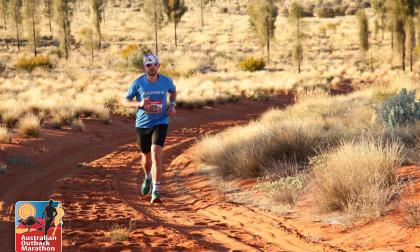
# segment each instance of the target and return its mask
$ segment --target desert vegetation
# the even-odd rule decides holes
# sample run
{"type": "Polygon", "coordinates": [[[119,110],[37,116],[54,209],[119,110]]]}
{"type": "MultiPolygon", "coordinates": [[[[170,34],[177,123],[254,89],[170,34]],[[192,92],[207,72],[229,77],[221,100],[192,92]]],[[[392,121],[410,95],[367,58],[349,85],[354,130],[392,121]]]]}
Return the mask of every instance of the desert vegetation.
{"type": "MultiPolygon", "coordinates": [[[[326,1],[314,4],[310,1],[294,2],[263,1],[262,5],[257,1],[248,3],[225,1],[129,1],[114,1],[110,2],[93,0],[88,2],[72,1],[41,1],[29,2],[1,1],[2,14],[0,82],[2,93],[1,113],[6,120],[1,123],[12,130],[25,115],[31,113],[40,117],[41,126],[51,125],[57,128],[68,125],[81,116],[92,116],[107,122],[110,113],[131,114],[125,109],[120,107],[120,100],[129,84],[140,73],[142,54],[149,49],[157,51],[162,60],[161,72],[174,78],[179,90],[179,105],[192,108],[220,102],[234,101],[243,96],[255,98],[292,90],[309,89],[322,86],[326,89],[387,79],[396,72],[395,68],[402,65],[398,61],[402,52],[401,37],[391,24],[387,24],[384,17],[416,21],[412,11],[399,16],[393,11],[403,7],[395,5],[386,5],[380,1],[368,2],[326,1]],[[366,10],[366,20],[362,29],[355,25],[357,10],[366,10]],[[374,22],[380,24],[382,36],[372,36],[374,22]],[[13,101],[25,100],[25,108],[14,106],[13,101]],[[69,100],[65,105],[54,101],[64,96],[69,100]],[[29,93],[40,95],[36,97],[28,98],[29,93]],[[325,17],[340,16],[332,19],[325,17]],[[364,50],[362,58],[359,53],[364,50]]],[[[415,44],[410,45],[406,50],[411,62],[415,63],[415,44]]]]}
{"type": "Polygon", "coordinates": [[[419,7],[415,1],[378,0],[366,1],[222,1],[152,1],[144,0],[118,1],[70,1],[66,0],[18,1],[2,0],[0,4],[1,17],[0,46],[0,142],[9,142],[17,133],[34,137],[40,136],[42,127],[84,129],[82,118],[91,117],[109,124],[112,113],[130,116],[133,112],[122,107],[120,102],[129,85],[141,72],[143,54],[150,50],[157,52],[162,61],[161,72],[174,78],[178,93],[177,103],[180,107],[193,108],[234,101],[242,97],[266,100],[290,91],[296,94],[296,104],[284,110],[273,109],[248,125],[234,128],[215,136],[207,136],[199,144],[198,162],[213,166],[216,174],[224,179],[239,178],[260,178],[255,190],[269,192],[282,202],[293,204],[301,191],[309,188],[319,196],[319,207],[327,211],[361,212],[367,218],[376,217],[384,213],[389,203],[398,196],[400,185],[394,170],[403,163],[418,160],[419,142],[419,86],[419,45],[419,7]],[[338,186],[336,176],[341,177],[345,166],[354,176],[347,176],[338,186]],[[338,92],[354,90],[352,94],[332,96],[333,91],[338,92]],[[348,157],[352,152],[365,153],[362,157],[348,157]],[[358,176],[363,170],[368,177],[358,176]]]}
{"type": "MultiPolygon", "coordinates": [[[[298,94],[296,103],[284,110],[272,110],[264,114],[261,119],[244,126],[232,128],[215,136],[207,136],[198,145],[198,162],[210,166],[215,173],[227,180],[241,178],[259,178],[254,189],[259,192],[264,191],[270,195],[275,202],[282,204],[293,204],[303,191],[311,190],[320,209],[328,212],[343,211],[350,221],[362,218],[370,219],[379,217],[389,209],[389,204],[398,197],[405,185],[398,179],[396,172],[402,163],[419,161],[419,146],[420,104],[414,90],[409,92],[403,87],[400,91],[393,86],[374,86],[347,95],[331,96],[322,89],[298,94]]],[[[406,83],[406,87],[418,89],[418,84],[406,83]]]]}

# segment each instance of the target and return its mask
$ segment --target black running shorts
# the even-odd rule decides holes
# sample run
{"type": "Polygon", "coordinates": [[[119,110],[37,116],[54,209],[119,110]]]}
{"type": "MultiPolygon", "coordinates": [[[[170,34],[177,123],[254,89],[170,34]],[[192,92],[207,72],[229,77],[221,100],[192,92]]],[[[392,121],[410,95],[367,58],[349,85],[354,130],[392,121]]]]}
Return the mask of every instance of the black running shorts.
{"type": "Polygon", "coordinates": [[[161,146],[162,148],[164,145],[168,128],[168,124],[161,124],[151,128],[136,128],[137,137],[140,149],[142,153],[150,153],[152,144],[156,144],[161,146]]]}

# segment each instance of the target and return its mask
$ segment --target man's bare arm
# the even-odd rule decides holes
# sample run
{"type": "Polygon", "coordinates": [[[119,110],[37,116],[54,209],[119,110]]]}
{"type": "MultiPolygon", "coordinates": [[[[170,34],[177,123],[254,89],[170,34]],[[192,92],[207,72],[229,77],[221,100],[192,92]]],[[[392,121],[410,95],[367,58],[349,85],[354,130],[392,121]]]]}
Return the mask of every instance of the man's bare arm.
{"type": "Polygon", "coordinates": [[[147,103],[148,99],[149,98],[146,98],[143,100],[139,102],[138,101],[130,100],[126,98],[124,98],[122,102],[122,105],[126,107],[135,108],[141,107],[140,108],[144,107],[145,103],[145,100],[147,103]]]}
{"type": "Polygon", "coordinates": [[[176,91],[172,93],[169,93],[169,96],[170,104],[176,104],[176,91]]]}

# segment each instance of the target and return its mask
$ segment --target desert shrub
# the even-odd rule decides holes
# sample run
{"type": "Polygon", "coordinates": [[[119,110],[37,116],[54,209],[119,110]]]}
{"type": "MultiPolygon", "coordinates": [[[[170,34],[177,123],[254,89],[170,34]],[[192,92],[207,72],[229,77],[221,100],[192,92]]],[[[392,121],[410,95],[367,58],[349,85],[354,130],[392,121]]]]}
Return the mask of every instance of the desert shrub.
{"type": "Polygon", "coordinates": [[[265,61],[261,58],[248,57],[243,59],[239,62],[239,66],[242,70],[246,71],[255,72],[253,71],[263,70],[265,66],[265,61]]]}
{"type": "Polygon", "coordinates": [[[29,58],[23,57],[19,58],[14,66],[18,69],[24,70],[30,72],[31,72],[36,68],[52,69],[54,66],[52,62],[48,56],[35,56],[31,57],[27,57],[29,58]]]}
{"type": "Polygon", "coordinates": [[[336,140],[333,131],[326,132],[324,124],[321,120],[305,118],[293,118],[280,121],[264,117],[261,122],[255,122],[243,127],[236,127],[228,130],[216,136],[204,138],[199,144],[197,156],[199,162],[210,165],[216,168],[214,173],[224,178],[249,178],[264,175],[266,166],[263,164],[269,160],[292,160],[298,162],[306,162],[311,156],[315,155],[317,149],[322,147],[326,143],[332,143],[336,140]]]}
{"type": "Polygon", "coordinates": [[[6,127],[2,125],[0,125],[0,142],[10,142],[10,134],[7,128],[8,127],[6,127]]]}
{"type": "Polygon", "coordinates": [[[333,8],[323,6],[319,8],[316,12],[318,17],[323,18],[331,18],[335,17],[335,14],[333,8]]]}
{"type": "Polygon", "coordinates": [[[19,119],[21,115],[21,114],[13,110],[9,110],[2,114],[2,121],[4,125],[8,128],[12,128],[15,126],[19,119]]]}
{"type": "Polygon", "coordinates": [[[361,2],[360,5],[361,8],[370,8],[371,6],[370,0],[365,0],[361,2]]]}
{"type": "Polygon", "coordinates": [[[102,98],[105,108],[109,109],[110,111],[111,112],[112,112],[119,106],[120,98],[119,94],[116,92],[108,91],[106,91],[101,94],[102,98]]]}
{"type": "Polygon", "coordinates": [[[39,136],[40,130],[40,119],[34,115],[33,114],[29,114],[22,118],[19,122],[18,128],[24,135],[32,137],[35,137],[39,136]]]}
{"type": "Polygon", "coordinates": [[[128,60],[132,55],[136,53],[140,50],[140,46],[136,44],[131,44],[122,49],[120,54],[121,56],[124,60],[128,60]]]}
{"type": "Polygon", "coordinates": [[[358,10],[358,8],[352,7],[348,7],[345,12],[345,15],[355,15],[358,10]]]}
{"type": "Polygon", "coordinates": [[[0,74],[6,70],[6,66],[1,60],[0,63],[0,74]]]}
{"type": "Polygon", "coordinates": [[[348,7],[347,5],[337,5],[339,6],[334,6],[333,9],[335,16],[344,16],[346,11],[348,7]]]}
{"type": "Polygon", "coordinates": [[[122,50],[120,54],[123,59],[128,67],[133,68],[136,70],[144,68],[143,67],[143,57],[145,53],[149,53],[150,51],[147,47],[134,44],[130,44],[132,45],[129,45],[123,49],[122,50]]]}
{"type": "Polygon", "coordinates": [[[314,15],[315,4],[307,4],[303,6],[302,13],[301,12],[302,16],[303,17],[313,17],[314,15]]]}
{"type": "Polygon", "coordinates": [[[74,107],[66,105],[62,105],[64,106],[57,107],[52,113],[51,127],[56,128],[60,128],[64,125],[71,125],[74,119],[78,117],[78,115],[76,115],[76,111],[74,107]]]}
{"type": "Polygon", "coordinates": [[[82,131],[86,128],[85,127],[83,121],[81,119],[78,119],[74,120],[71,124],[71,128],[75,130],[82,131]]]}
{"type": "Polygon", "coordinates": [[[402,162],[404,158],[402,145],[396,142],[380,143],[380,141],[369,139],[364,139],[358,142],[344,142],[337,148],[329,152],[324,151],[321,155],[312,159],[314,175],[314,195],[317,200],[317,204],[323,209],[327,211],[345,211],[352,214],[358,213],[358,217],[366,217],[371,218],[378,217],[386,210],[386,206],[396,194],[399,188],[395,170],[402,162]]]}
{"type": "Polygon", "coordinates": [[[382,123],[388,127],[393,128],[397,126],[403,126],[413,124],[416,120],[420,120],[420,102],[416,101],[416,91],[414,90],[409,92],[405,89],[402,89],[398,95],[392,96],[385,100],[385,102],[376,109],[377,116],[382,123]]]}

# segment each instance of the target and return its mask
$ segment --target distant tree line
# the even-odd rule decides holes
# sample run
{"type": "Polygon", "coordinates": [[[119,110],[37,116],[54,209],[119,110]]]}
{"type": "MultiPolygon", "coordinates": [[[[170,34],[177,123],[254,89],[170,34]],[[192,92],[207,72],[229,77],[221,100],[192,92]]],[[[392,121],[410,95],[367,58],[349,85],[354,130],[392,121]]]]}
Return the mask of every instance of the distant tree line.
{"type": "MultiPolygon", "coordinates": [[[[155,52],[159,53],[159,31],[166,22],[173,23],[174,31],[174,45],[178,46],[177,28],[182,18],[188,9],[184,0],[90,0],[86,1],[78,0],[0,0],[1,21],[3,29],[10,31],[14,38],[12,42],[6,39],[6,43],[13,43],[20,52],[24,35],[26,44],[36,57],[38,51],[41,25],[47,24],[50,34],[58,40],[61,52],[67,60],[70,54],[71,45],[74,41],[71,29],[74,10],[85,4],[89,5],[90,20],[87,26],[81,30],[84,46],[91,51],[92,62],[94,58],[94,50],[102,48],[103,37],[101,27],[105,19],[105,9],[123,5],[130,6],[134,3],[142,9],[146,17],[145,22],[153,29],[155,52]]],[[[401,63],[401,69],[406,70],[407,63],[411,71],[415,60],[414,53],[420,39],[420,0],[371,0],[369,4],[374,12],[374,25],[375,37],[378,38],[377,34],[381,33],[380,39],[384,40],[384,33],[389,32],[391,39],[391,51],[398,56],[401,63]]],[[[264,51],[267,63],[270,63],[270,52],[275,32],[276,19],[279,13],[279,0],[246,0],[246,6],[251,28],[264,51]]],[[[298,3],[294,2],[287,9],[288,24],[292,31],[290,47],[292,58],[296,65],[297,71],[301,73],[301,67],[304,56],[303,42],[305,26],[304,18],[308,17],[308,11],[298,3]]],[[[361,56],[365,62],[368,54],[371,50],[370,42],[369,23],[365,12],[362,8],[357,14],[358,26],[358,32],[361,56]]],[[[209,4],[213,5],[216,0],[193,0],[199,14],[201,27],[205,27],[205,14],[209,4]]]]}

